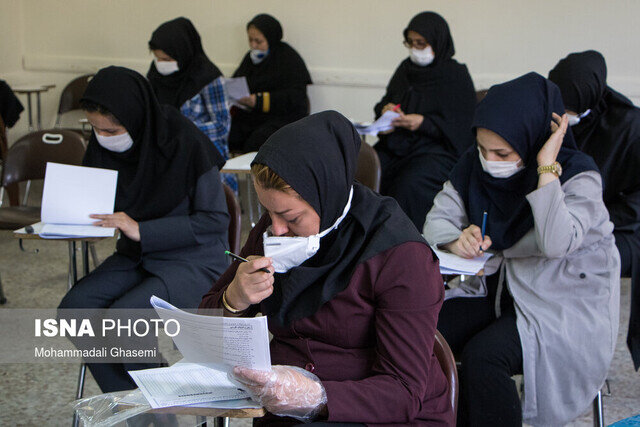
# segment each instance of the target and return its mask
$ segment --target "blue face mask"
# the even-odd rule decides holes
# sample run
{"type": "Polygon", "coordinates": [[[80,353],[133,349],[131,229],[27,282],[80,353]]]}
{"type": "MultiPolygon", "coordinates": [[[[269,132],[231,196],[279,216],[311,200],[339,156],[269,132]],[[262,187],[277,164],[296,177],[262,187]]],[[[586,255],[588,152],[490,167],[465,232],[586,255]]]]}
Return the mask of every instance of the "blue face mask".
{"type": "Polygon", "coordinates": [[[568,122],[569,126],[574,126],[578,124],[581,120],[583,118],[589,115],[589,114],[591,110],[589,109],[583,113],[578,115],[574,115],[567,113],[568,117],[568,122]]]}
{"type": "Polygon", "coordinates": [[[250,52],[250,57],[253,63],[254,64],[258,64],[264,60],[268,54],[270,50],[251,49],[250,52]]]}

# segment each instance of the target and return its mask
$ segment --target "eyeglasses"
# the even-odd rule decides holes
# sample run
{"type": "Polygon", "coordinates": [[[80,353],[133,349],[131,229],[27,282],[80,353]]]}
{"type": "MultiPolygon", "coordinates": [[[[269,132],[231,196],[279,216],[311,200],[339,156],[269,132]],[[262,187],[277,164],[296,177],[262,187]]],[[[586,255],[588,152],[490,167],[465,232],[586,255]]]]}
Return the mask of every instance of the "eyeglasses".
{"type": "Polygon", "coordinates": [[[429,45],[430,44],[423,40],[416,40],[406,39],[403,41],[403,45],[407,48],[411,48],[412,47],[421,50],[429,46],[429,45]]]}

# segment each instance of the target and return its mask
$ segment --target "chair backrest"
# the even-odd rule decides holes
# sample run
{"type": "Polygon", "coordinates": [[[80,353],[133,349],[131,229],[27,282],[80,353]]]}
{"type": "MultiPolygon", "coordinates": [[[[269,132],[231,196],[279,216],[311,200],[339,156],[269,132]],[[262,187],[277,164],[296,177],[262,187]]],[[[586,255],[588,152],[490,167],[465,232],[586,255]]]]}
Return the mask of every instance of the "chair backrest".
{"type": "Polygon", "coordinates": [[[51,162],[75,165],[81,165],[85,150],[85,145],[82,136],[76,132],[57,129],[50,129],[33,132],[22,137],[9,148],[2,172],[2,186],[6,187],[24,181],[31,180],[44,179],[47,162],[51,162]]]}
{"type": "Polygon", "coordinates": [[[454,416],[454,422],[457,415],[458,395],[458,377],[455,359],[453,354],[447,342],[440,332],[436,330],[434,349],[434,353],[446,377],[450,387],[450,398],[454,416]]]}
{"type": "Polygon", "coordinates": [[[488,89],[484,89],[476,91],[476,99],[477,103],[478,103],[483,100],[486,95],[488,91],[488,89]]]}
{"type": "Polygon", "coordinates": [[[363,141],[360,148],[355,176],[356,180],[376,192],[379,192],[380,188],[381,174],[381,168],[379,159],[377,153],[374,148],[367,143],[363,141]]]}
{"type": "Polygon", "coordinates": [[[6,133],[6,127],[3,120],[1,116],[0,117],[0,161],[4,162],[8,148],[8,143],[6,133]]]}
{"type": "Polygon", "coordinates": [[[59,125],[60,115],[61,115],[70,111],[81,109],[79,102],[89,82],[94,75],[95,74],[88,74],[76,78],[66,85],[61,94],[58,110],[58,117],[57,122],[59,125]]]}
{"type": "Polygon", "coordinates": [[[240,253],[241,245],[241,207],[232,189],[227,184],[223,184],[227,206],[229,212],[230,218],[228,233],[229,245],[230,251],[236,254],[240,253]]]}

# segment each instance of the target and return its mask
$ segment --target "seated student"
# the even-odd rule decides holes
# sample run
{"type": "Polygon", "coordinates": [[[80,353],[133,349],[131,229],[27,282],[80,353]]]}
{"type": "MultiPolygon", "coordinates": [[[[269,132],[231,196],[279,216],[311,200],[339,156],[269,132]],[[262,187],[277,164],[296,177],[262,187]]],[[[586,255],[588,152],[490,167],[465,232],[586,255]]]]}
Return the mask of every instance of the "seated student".
{"type": "Polygon", "coordinates": [[[230,150],[244,152],[257,151],[272,133],[283,126],[307,115],[309,108],[306,86],[312,83],[310,75],[302,58],[290,45],[282,41],[283,31],[279,22],[273,17],[267,14],[258,14],[247,25],[247,32],[251,49],[244,57],[233,77],[246,77],[251,95],[238,101],[248,109],[235,109],[229,138],[230,150]]]}
{"type": "MultiPolygon", "coordinates": [[[[177,108],[199,128],[211,140],[225,160],[229,158],[229,152],[227,140],[231,123],[231,117],[229,113],[229,106],[225,97],[222,74],[206,55],[203,50],[200,36],[190,20],[184,17],[180,17],[162,24],[153,33],[148,45],[154,56],[147,75],[160,104],[168,104],[177,108]]],[[[232,189],[237,190],[237,181],[234,174],[222,174],[224,180],[232,189]]]]}
{"type": "MultiPolygon", "coordinates": [[[[187,119],[172,107],[159,105],[148,82],[137,72],[122,67],[109,67],[99,71],[90,82],[80,102],[94,130],[83,163],[87,166],[118,170],[118,177],[114,215],[93,215],[98,226],[117,227],[120,233],[115,252],[67,293],[60,304],[60,308],[150,308],[149,297],[155,295],[183,308],[195,308],[211,285],[228,266],[224,251],[227,247],[228,212],[218,169],[225,162],[206,137],[187,119]]],[[[88,364],[92,374],[104,392],[136,388],[122,364],[88,364]]],[[[139,369],[150,366],[135,366],[139,369]]]]}
{"type": "Polygon", "coordinates": [[[640,367],[640,173],[640,111],[628,98],[609,87],[606,81],[606,64],[602,55],[594,50],[571,54],[559,62],[549,74],[549,79],[559,86],[567,112],[570,116],[570,124],[579,149],[593,157],[601,172],[604,184],[604,201],[614,226],[614,235],[621,258],[621,272],[624,277],[632,276],[631,312],[627,342],[637,371],[640,367]]]}
{"type": "Polygon", "coordinates": [[[409,49],[410,56],[402,61],[388,84],[386,94],[375,107],[376,117],[393,108],[402,115],[394,120],[395,131],[382,136],[375,146],[379,156],[382,169],[381,194],[394,197],[418,229],[422,230],[425,218],[435,196],[442,187],[459,156],[472,144],[471,122],[476,102],[474,87],[466,66],[453,59],[455,49],[447,22],[439,15],[433,12],[424,12],[415,16],[404,31],[405,46],[409,49]]]}
{"type": "Polygon", "coordinates": [[[10,87],[4,80],[0,80],[0,116],[6,127],[9,128],[13,127],[19,119],[20,115],[24,108],[10,87]]]}
{"type": "Polygon", "coordinates": [[[555,85],[536,73],[530,73],[511,81],[492,87],[477,108],[474,121],[477,143],[462,156],[426,218],[424,234],[428,242],[465,258],[472,258],[489,249],[495,251],[494,262],[501,265],[495,273],[487,266],[485,279],[477,277],[462,288],[477,297],[446,299],[437,326],[455,353],[462,354],[460,420],[462,425],[522,426],[522,418],[530,425],[564,425],[586,410],[605,380],[617,338],[619,305],[619,261],[608,213],[603,203],[601,178],[592,159],[577,150],[564,113],[560,92],[555,85]],[[524,399],[522,409],[515,383],[510,377],[523,373],[524,399]],[[483,240],[480,226],[485,210],[487,214],[486,233],[483,240]]]}
{"type": "MultiPolygon", "coordinates": [[[[452,425],[453,415],[449,401],[448,383],[433,352],[436,319],[444,296],[442,279],[432,251],[393,199],[380,196],[353,180],[361,141],[350,122],[338,113],[327,110],[281,128],[262,146],[251,167],[257,195],[267,212],[251,232],[241,254],[251,260],[247,263],[233,263],[202,301],[201,308],[224,308],[225,315],[253,316],[259,311],[266,314],[273,337],[271,344],[272,363],[285,366],[274,369],[272,382],[265,384],[267,372],[235,368],[234,375],[272,414],[293,415],[305,420],[322,419],[332,422],[428,425],[452,425]],[[259,268],[268,268],[271,273],[261,272],[259,268]]],[[[262,423],[294,421],[269,415],[262,423]]]]}

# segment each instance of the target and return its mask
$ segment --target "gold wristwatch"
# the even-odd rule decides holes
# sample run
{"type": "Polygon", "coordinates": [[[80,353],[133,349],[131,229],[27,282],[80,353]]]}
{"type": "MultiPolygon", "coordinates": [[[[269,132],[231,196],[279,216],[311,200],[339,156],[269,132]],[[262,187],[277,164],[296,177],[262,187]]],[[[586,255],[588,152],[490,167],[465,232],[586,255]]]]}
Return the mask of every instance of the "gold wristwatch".
{"type": "Polygon", "coordinates": [[[537,171],[538,175],[540,175],[544,173],[552,173],[559,177],[562,175],[562,168],[559,162],[555,161],[553,164],[545,166],[538,166],[537,171]]]}

